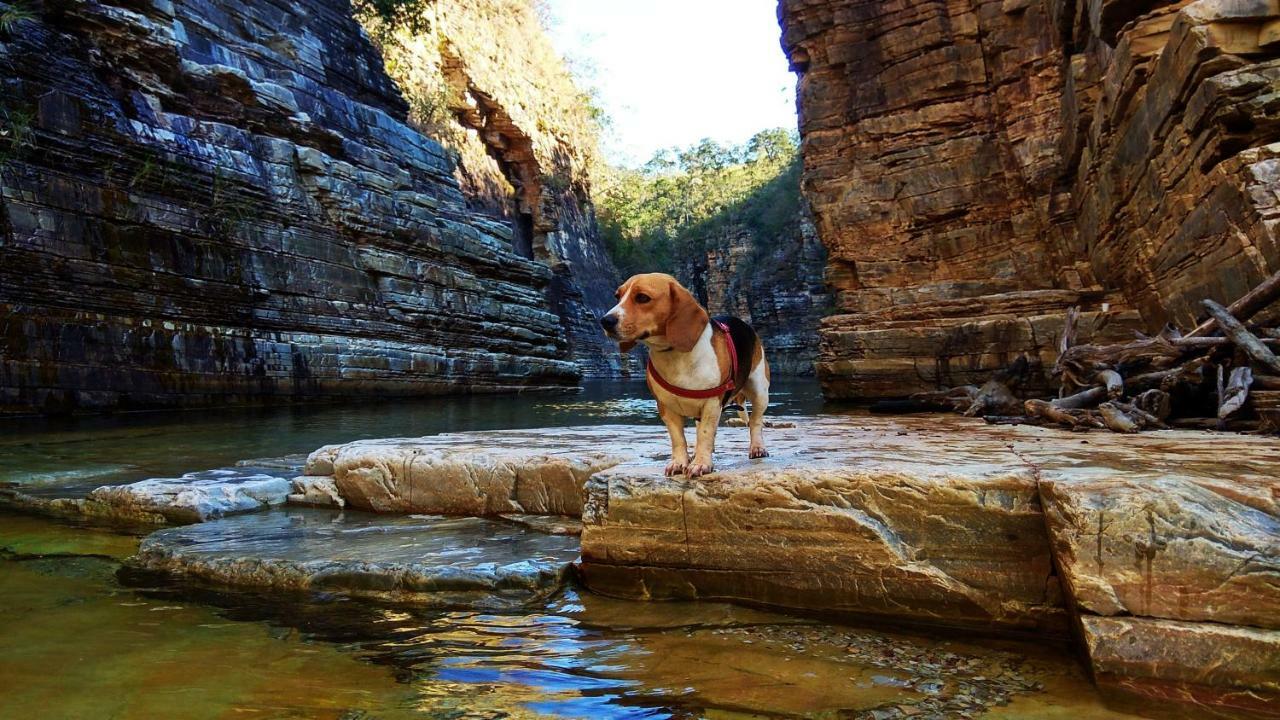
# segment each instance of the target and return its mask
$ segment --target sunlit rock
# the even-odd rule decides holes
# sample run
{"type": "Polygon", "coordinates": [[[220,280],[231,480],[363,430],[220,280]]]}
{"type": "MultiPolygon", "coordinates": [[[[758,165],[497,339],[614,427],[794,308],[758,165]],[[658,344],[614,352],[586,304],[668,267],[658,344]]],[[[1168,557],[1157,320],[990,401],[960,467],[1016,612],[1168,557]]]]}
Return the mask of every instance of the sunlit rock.
{"type": "Polygon", "coordinates": [[[169,573],[201,582],[287,592],[330,592],[418,603],[502,608],[542,599],[561,588],[578,553],[578,538],[532,532],[508,523],[469,518],[371,516],[358,513],[294,509],[232,517],[185,527],[160,530],[146,538],[129,564],[135,568],[169,573]]]}
{"type": "MultiPolygon", "coordinates": [[[[1041,485],[1048,521],[1063,577],[1081,611],[1103,615],[1133,615],[1193,621],[1208,621],[1280,629],[1280,510],[1275,463],[1259,463],[1260,456],[1234,455],[1247,452],[1251,443],[1255,454],[1266,450],[1259,444],[1223,436],[1212,442],[1198,442],[1206,460],[1215,452],[1228,452],[1238,459],[1227,472],[1206,473],[1193,462],[1168,472],[1140,466],[1132,470],[1093,468],[1048,471],[1041,485]]],[[[1174,445],[1196,444],[1196,439],[1161,438],[1174,445]]],[[[1158,449],[1148,446],[1144,450],[1154,454],[1158,449]]]]}
{"type": "Polygon", "coordinates": [[[723,599],[849,614],[872,614],[922,622],[1032,628],[1065,635],[1065,616],[1045,534],[1034,472],[998,442],[975,443],[927,425],[856,419],[803,421],[767,435],[771,458],[747,460],[746,434],[726,432],[718,443],[717,473],[697,480],[664,477],[661,463],[627,464],[598,474],[589,483],[583,535],[583,576],[588,586],[607,594],[650,599],[723,599]]]}
{"type": "Polygon", "coordinates": [[[485,516],[509,513],[578,516],[582,513],[582,489],[588,477],[601,470],[636,458],[642,450],[652,455],[664,452],[665,436],[658,427],[603,426],[598,428],[577,428],[449,434],[412,439],[370,440],[320,448],[309,456],[305,471],[309,477],[331,476],[338,495],[351,507],[378,512],[411,512],[485,516]]]}
{"type": "Polygon", "coordinates": [[[331,475],[323,476],[300,476],[293,479],[291,484],[292,491],[287,498],[288,504],[340,508],[345,507],[346,502],[339,493],[331,475]]]}

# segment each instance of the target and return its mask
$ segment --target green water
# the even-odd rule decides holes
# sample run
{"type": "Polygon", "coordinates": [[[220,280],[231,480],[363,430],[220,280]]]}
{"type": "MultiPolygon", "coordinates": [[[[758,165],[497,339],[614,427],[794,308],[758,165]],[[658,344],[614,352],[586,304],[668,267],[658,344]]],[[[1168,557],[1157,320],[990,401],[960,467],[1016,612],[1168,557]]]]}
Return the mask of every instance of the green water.
{"type": "MultiPolygon", "coordinates": [[[[391,607],[328,596],[288,599],[183,586],[121,569],[120,560],[136,550],[138,536],[0,512],[0,718],[455,718],[544,717],[861,717],[1122,718],[1105,707],[1066,648],[1039,644],[945,639],[838,625],[713,603],[637,603],[606,599],[571,589],[534,610],[506,613],[391,607]]],[[[365,437],[422,435],[441,431],[636,421],[659,427],[638,384],[600,384],[579,395],[460,399],[254,411],[136,414],[55,422],[26,420],[0,422],[0,480],[61,495],[86,487],[223,466],[241,459],[307,452],[321,445],[365,437]]],[[[775,388],[776,414],[809,414],[823,410],[813,384],[781,382],[775,388]]]]}

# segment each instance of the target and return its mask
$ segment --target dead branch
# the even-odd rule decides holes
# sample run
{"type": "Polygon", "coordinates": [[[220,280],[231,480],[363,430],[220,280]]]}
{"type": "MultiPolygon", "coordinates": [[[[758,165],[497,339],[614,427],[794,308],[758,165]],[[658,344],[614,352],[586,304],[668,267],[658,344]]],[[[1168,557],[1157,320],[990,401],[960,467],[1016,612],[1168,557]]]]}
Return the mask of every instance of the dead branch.
{"type": "Polygon", "coordinates": [[[1102,383],[1106,390],[1107,396],[1111,399],[1118,399],[1124,395],[1124,380],[1120,373],[1113,370],[1107,369],[1098,371],[1095,377],[1096,381],[1102,383]]]}
{"type": "Polygon", "coordinates": [[[1221,364],[1218,369],[1219,375],[1218,411],[1217,416],[1220,420],[1224,420],[1243,406],[1248,397],[1253,378],[1250,366],[1241,366],[1233,369],[1224,390],[1222,383],[1222,375],[1223,369],[1221,364]]]}
{"type": "Polygon", "coordinates": [[[1010,390],[1004,383],[997,380],[992,380],[984,384],[969,407],[963,414],[968,417],[988,415],[1012,415],[1018,413],[1022,408],[1022,403],[1010,390]]]}
{"type": "Polygon", "coordinates": [[[1223,306],[1207,298],[1202,304],[1225,333],[1239,348],[1243,350],[1254,360],[1275,373],[1280,374],[1280,359],[1273,353],[1235,317],[1223,306]]]}
{"type": "Polygon", "coordinates": [[[1170,394],[1160,389],[1150,389],[1141,393],[1133,399],[1133,405],[1150,414],[1162,422],[1166,421],[1171,414],[1172,404],[1170,394]]]}
{"type": "Polygon", "coordinates": [[[1066,397],[1059,398],[1052,401],[1055,406],[1064,409],[1076,409],[1094,407],[1108,397],[1108,392],[1106,386],[1097,386],[1066,397]]]}
{"type": "MultiPolygon", "coordinates": [[[[1225,308],[1229,314],[1243,321],[1249,320],[1255,314],[1269,305],[1280,296],[1280,272],[1276,272],[1257,286],[1225,308]]],[[[1203,335],[1212,330],[1217,321],[1215,315],[1203,322],[1183,337],[1192,338],[1203,335]]]]}
{"type": "Polygon", "coordinates": [[[1113,403],[1108,402],[1100,405],[1098,409],[1107,428],[1115,432],[1126,433],[1136,433],[1141,427],[1140,422],[1113,403]]]}
{"type": "Polygon", "coordinates": [[[1183,356],[1183,350],[1168,338],[1157,336],[1114,345],[1078,345],[1067,350],[1061,360],[1064,375],[1068,373],[1077,378],[1091,378],[1099,371],[1108,369],[1115,370],[1149,367],[1156,369],[1167,368],[1183,356]]]}

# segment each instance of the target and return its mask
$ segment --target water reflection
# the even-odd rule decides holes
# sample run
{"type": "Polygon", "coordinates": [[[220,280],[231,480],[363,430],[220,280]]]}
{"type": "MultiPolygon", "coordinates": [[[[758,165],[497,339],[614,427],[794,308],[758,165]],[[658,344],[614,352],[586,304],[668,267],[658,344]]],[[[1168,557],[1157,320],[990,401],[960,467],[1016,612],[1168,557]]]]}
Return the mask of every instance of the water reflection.
{"type": "MultiPolygon", "coordinates": [[[[474,396],[395,401],[354,400],[340,405],[312,405],[251,409],[132,413],[64,419],[0,419],[0,456],[7,458],[0,468],[0,481],[40,487],[47,491],[88,488],[155,477],[173,477],[189,471],[229,466],[244,459],[307,453],[323,445],[368,438],[424,436],[443,432],[618,423],[658,424],[654,402],[642,382],[588,382],[581,393],[556,395],[474,396]]],[[[770,414],[811,414],[822,409],[820,394],[813,380],[779,378],[771,393],[770,414]]]]}

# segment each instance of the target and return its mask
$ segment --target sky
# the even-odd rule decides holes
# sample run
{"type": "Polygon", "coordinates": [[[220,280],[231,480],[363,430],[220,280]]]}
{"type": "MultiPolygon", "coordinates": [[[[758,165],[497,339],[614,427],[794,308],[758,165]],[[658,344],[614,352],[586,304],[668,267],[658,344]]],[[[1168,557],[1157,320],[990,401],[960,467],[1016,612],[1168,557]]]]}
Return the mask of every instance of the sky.
{"type": "Polygon", "coordinates": [[[796,128],[794,81],[779,43],[780,32],[776,17],[777,0],[549,0],[552,17],[552,41],[586,83],[597,88],[601,102],[613,123],[601,145],[610,163],[634,166],[644,163],[658,150],[670,147],[686,147],[708,137],[725,144],[743,142],[759,130],[778,127],[796,128]]]}

